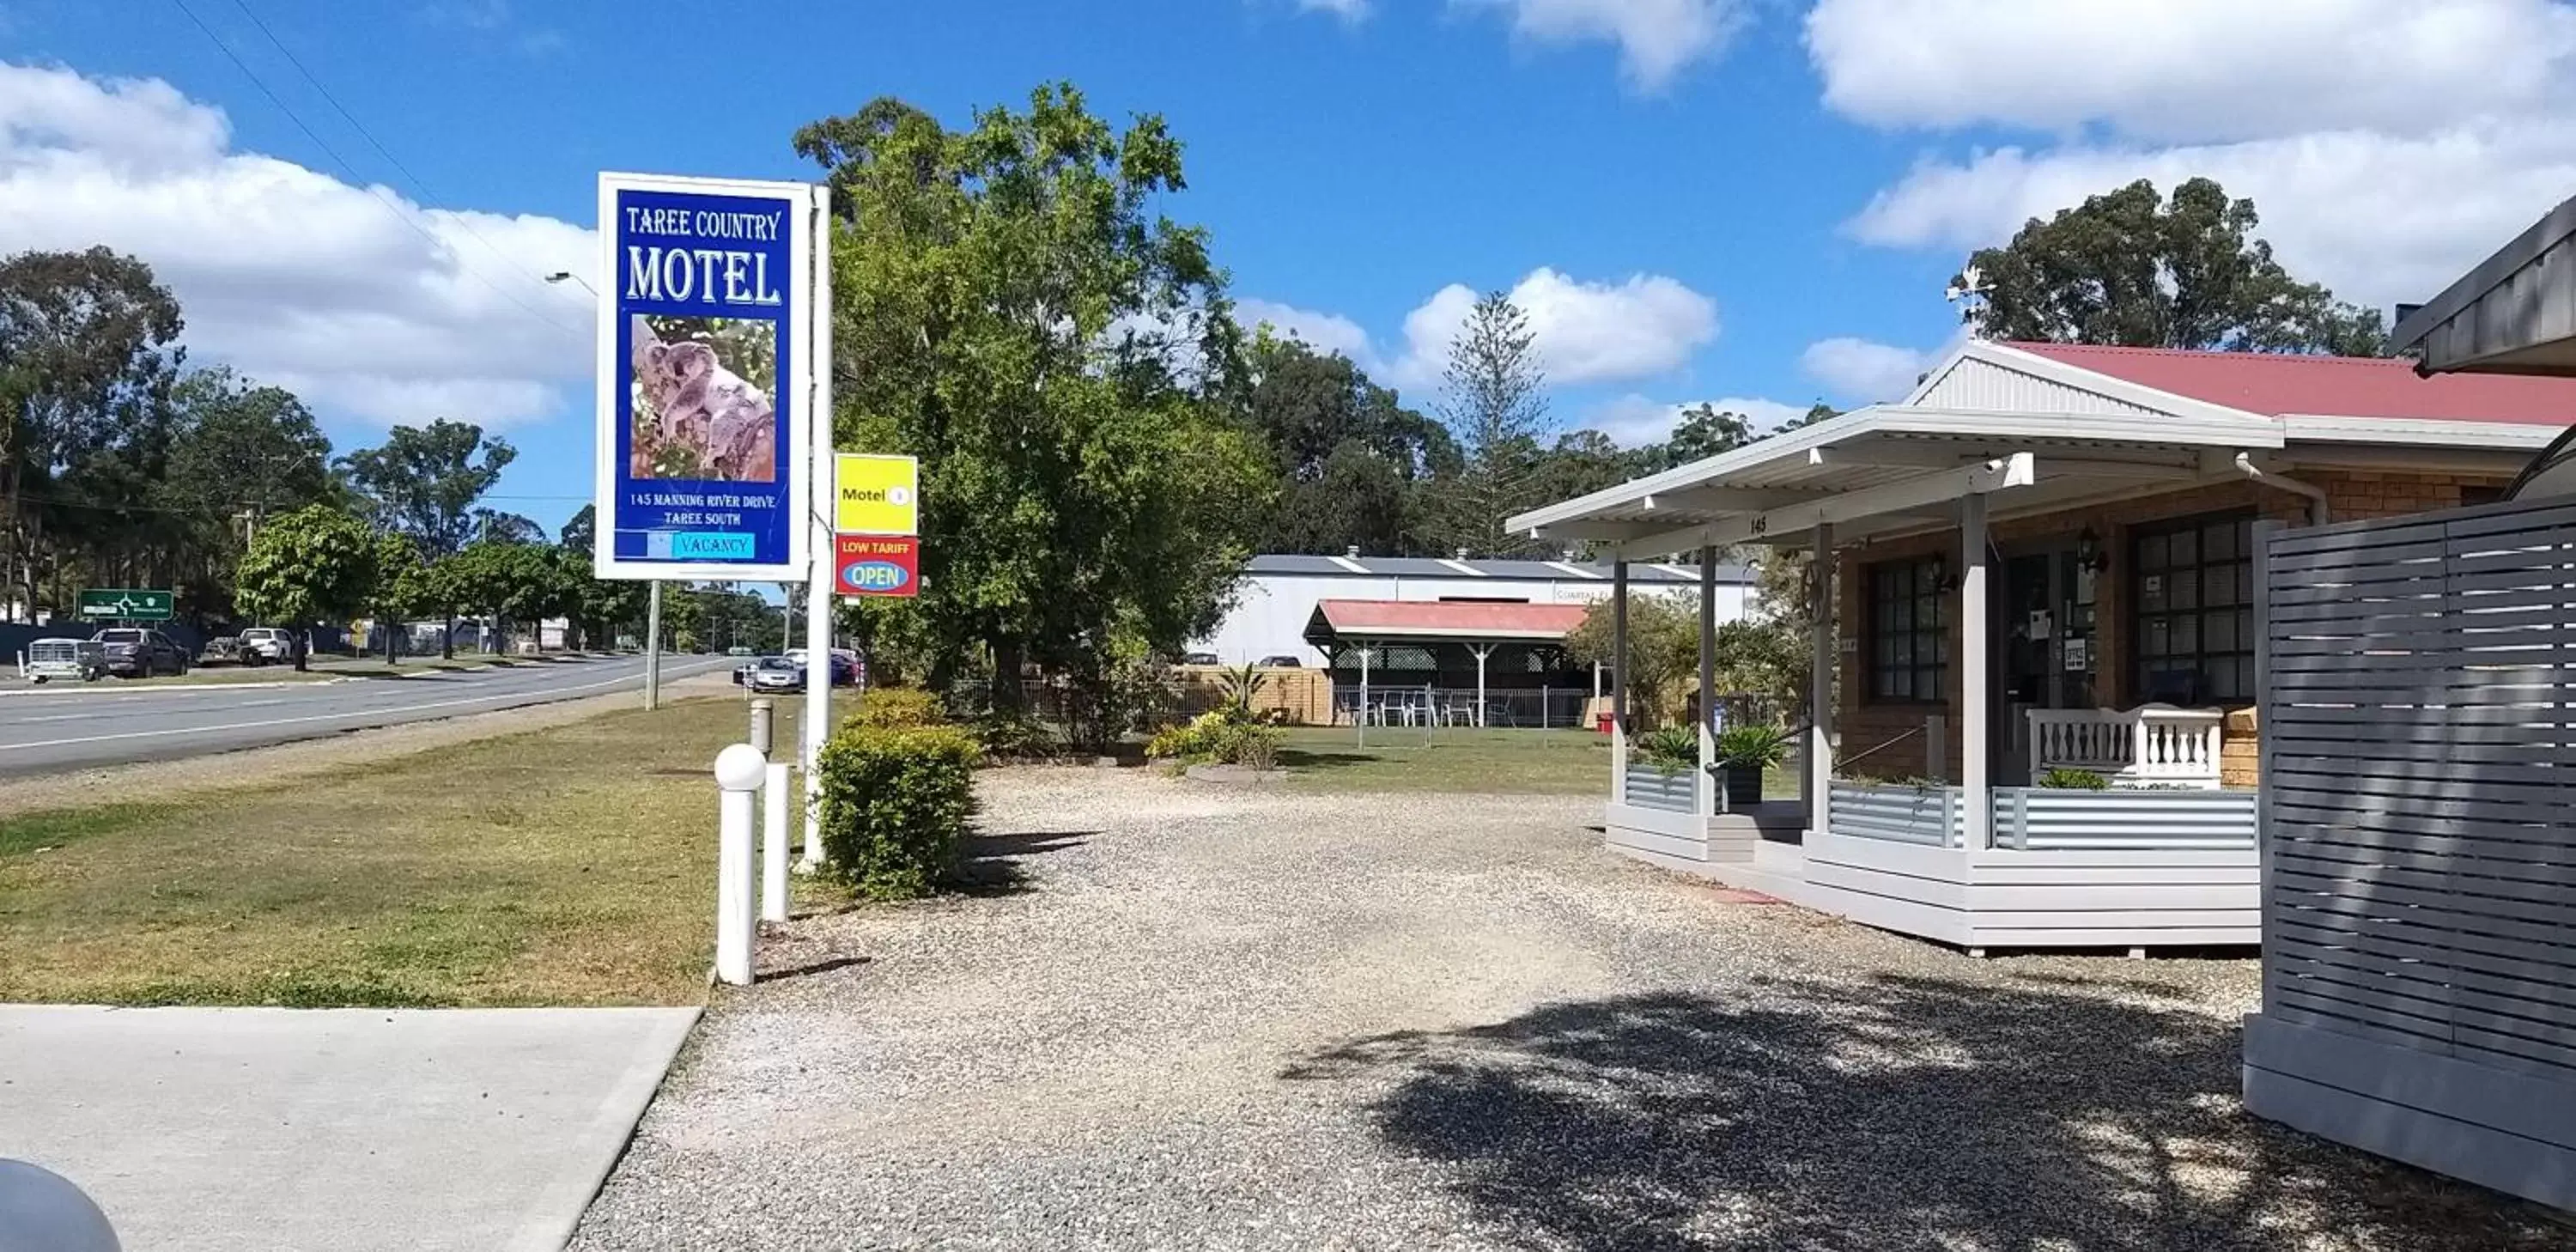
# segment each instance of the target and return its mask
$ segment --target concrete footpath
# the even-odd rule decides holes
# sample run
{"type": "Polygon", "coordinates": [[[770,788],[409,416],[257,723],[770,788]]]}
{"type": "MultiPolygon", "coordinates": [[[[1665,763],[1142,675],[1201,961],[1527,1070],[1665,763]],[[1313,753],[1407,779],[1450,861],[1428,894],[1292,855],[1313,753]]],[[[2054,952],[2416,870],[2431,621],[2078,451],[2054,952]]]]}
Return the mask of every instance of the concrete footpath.
{"type": "Polygon", "coordinates": [[[30,1160],[75,1180],[107,1211],[128,1252],[358,1252],[369,1249],[553,1252],[564,1244],[698,1017],[696,1008],[413,1010],[0,1006],[0,1156],[30,1160]]]}

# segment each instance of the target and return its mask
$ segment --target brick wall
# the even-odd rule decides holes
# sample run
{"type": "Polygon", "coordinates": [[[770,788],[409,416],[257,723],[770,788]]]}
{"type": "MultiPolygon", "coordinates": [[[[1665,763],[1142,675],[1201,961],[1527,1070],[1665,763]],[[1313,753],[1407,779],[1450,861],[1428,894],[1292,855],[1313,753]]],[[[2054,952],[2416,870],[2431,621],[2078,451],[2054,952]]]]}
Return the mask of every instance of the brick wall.
{"type": "MultiPolygon", "coordinates": [[[[1867,699],[1863,661],[1868,607],[1864,568],[1878,562],[1941,554],[1955,577],[1961,562],[1958,531],[1952,530],[1865,543],[1839,551],[1835,573],[1842,756],[1854,773],[1882,777],[1927,776],[1928,719],[1940,718],[1946,750],[1941,776],[1956,781],[1961,770],[1959,593],[1953,590],[1944,601],[1953,658],[1944,675],[1942,704],[1882,703],[1867,699]]],[[[1989,524],[1990,540],[2007,554],[2021,542],[2073,536],[2090,527],[2111,564],[2096,579],[2095,685],[2097,701],[2110,708],[2129,708],[2140,702],[2132,675],[2128,570],[2131,528],[2201,514],[2252,507],[2259,516],[2298,526],[2307,523],[2309,501],[2299,494],[2239,479],[1989,524]]],[[[2332,521],[2365,520],[2457,506],[2464,487],[2501,487],[2502,479],[2402,472],[2321,471],[2298,476],[2325,491],[2332,521]]],[[[2222,772],[2229,785],[2254,785],[2256,747],[2252,711],[2228,719],[2222,772]]],[[[2001,578],[2000,564],[1989,564],[1989,580],[2001,578]]]]}

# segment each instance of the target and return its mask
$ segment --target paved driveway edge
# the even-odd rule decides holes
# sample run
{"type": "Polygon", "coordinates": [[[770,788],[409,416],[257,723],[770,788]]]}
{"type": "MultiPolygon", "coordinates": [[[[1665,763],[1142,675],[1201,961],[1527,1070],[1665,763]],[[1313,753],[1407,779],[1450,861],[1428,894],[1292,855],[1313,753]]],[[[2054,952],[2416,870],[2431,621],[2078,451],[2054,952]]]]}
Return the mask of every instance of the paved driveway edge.
{"type": "Polygon", "coordinates": [[[594,1198],[627,1149],[637,1126],[682,1047],[702,1015],[702,1008],[672,1010],[636,1045],[622,1073],[600,1103],[581,1139],[582,1151],[565,1162],[506,1246],[512,1252],[558,1252],[566,1246],[594,1198]]]}

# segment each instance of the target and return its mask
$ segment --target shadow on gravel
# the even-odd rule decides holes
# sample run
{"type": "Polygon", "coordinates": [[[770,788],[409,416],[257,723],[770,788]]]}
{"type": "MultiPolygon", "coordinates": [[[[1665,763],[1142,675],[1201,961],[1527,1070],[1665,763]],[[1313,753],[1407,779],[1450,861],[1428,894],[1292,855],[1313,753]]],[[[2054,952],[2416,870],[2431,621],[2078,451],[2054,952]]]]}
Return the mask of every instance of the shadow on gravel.
{"type": "Polygon", "coordinates": [[[2260,1122],[2238,1108],[2238,1030],[2192,1013],[2074,995],[2039,984],[2001,987],[1888,976],[1858,987],[1766,980],[1739,1002],[1673,992],[1560,1004],[1480,1028],[1371,1036],[1311,1057],[1282,1074],[1289,1080],[1354,1084],[1371,1093],[1375,1129],[1396,1149],[1446,1168],[1457,1192],[1497,1229],[1522,1246],[1648,1252],[1712,1249],[2248,1250],[2495,1252],[2570,1248],[2576,1237],[2526,1205],[2260,1122]]]}
{"type": "Polygon", "coordinates": [[[1034,857],[1083,845],[1099,831],[1074,832],[1033,832],[970,836],[960,848],[957,862],[940,884],[943,889],[972,897],[994,897],[1020,894],[1034,889],[1032,878],[1023,862],[1034,857]]]}
{"type": "Polygon", "coordinates": [[[840,970],[869,964],[873,958],[861,955],[831,957],[788,968],[764,971],[756,974],[756,983],[769,983],[816,976],[840,970]]]}

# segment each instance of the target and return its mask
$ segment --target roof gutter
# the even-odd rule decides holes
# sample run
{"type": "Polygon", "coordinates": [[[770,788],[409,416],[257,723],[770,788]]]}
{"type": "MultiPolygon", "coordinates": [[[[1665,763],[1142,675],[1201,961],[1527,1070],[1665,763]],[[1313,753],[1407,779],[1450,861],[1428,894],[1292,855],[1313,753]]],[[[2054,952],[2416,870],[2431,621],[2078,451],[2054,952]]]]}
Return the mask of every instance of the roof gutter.
{"type": "Polygon", "coordinates": [[[2269,485],[2305,497],[2309,502],[2309,518],[2312,525],[2328,525],[2331,517],[2326,491],[2315,485],[2289,476],[2267,471],[2257,465],[2250,451],[2238,451],[2234,457],[2234,464],[2247,478],[2259,484],[2269,485]]]}

